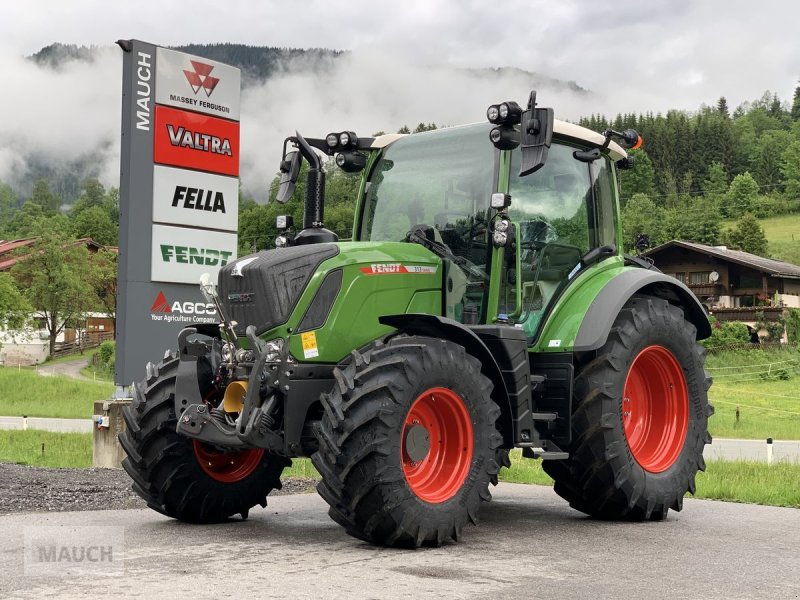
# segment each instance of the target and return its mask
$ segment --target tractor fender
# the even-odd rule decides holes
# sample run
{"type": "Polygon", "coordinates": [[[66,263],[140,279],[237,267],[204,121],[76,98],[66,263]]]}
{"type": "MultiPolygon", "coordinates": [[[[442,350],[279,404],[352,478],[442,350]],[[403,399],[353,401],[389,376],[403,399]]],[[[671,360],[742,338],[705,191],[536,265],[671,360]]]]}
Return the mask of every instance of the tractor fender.
{"type": "Polygon", "coordinates": [[[687,286],[675,278],[656,271],[636,268],[624,271],[607,283],[591,303],[580,325],[574,344],[574,351],[579,352],[596,350],[605,344],[615,318],[628,300],[635,294],[645,294],[666,299],[671,303],[682,308],[686,319],[696,327],[698,340],[705,339],[711,335],[710,325],[705,309],[687,286]]]}
{"type": "Polygon", "coordinates": [[[499,365],[487,346],[475,332],[457,321],[437,315],[408,313],[410,314],[387,315],[379,317],[379,322],[407,334],[447,339],[464,347],[468,353],[481,361],[481,372],[493,382],[492,398],[502,410],[498,423],[504,439],[503,447],[513,447],[513,415],[508,390],[499,365]]]}

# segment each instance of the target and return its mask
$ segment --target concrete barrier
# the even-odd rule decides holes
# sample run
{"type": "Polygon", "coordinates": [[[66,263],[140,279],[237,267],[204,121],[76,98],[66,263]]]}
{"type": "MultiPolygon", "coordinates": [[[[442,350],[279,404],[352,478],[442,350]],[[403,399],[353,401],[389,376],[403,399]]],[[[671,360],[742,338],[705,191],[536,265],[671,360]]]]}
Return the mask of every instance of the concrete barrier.
{"type": "Polygon", "coordinates": [[[121,468],[121,462],[125,458],[125,454],[119,442],[118,437],[126,428],[122,412],[124,407],[130,405],[132,399],[126,398],[94,402],[94,422],[93,440],[93,466],[107,468],[121,468]]]}

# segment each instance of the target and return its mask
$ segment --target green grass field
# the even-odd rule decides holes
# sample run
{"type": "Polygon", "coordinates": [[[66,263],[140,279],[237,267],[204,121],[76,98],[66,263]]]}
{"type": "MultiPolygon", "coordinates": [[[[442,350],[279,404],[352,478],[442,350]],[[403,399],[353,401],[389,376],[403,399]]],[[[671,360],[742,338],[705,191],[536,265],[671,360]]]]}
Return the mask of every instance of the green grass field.
{"type": "Polygon", "coordinates": [[[791,214],[759,220],[769,242],[769,251],[771,256],[800,266],[800,214],[791,214]]]}
{"type": "Polygon", "coordinates": [[[93,401],[108,399],[114,390],[114,385],[109,383],[84,382],[72,378],[60,376],[42,376],[31,370],[8,368],[0,368],[0,416],[21,416],[71,418],[91,418],[93,411],[93,401]]]}
{"type": "Polygon", "coordinates": [[[776,439],[793,440],[800,439],[800,394],[797,387],[800,382],[800,353],[795,347],[726,351],[708,354],[706,367],[715,379],[708,395],[716,411],[710,422],[711,436],[756,439],[771,437],[776,439]],[[735,420],[737,407],[739,411],[739,421],[735,420]],[[790,378],[786,380],[779,379],[777,375],[790,378]]]}
{"type": "MultiPolygon", "coordinates": [[[[800,213],[794,213],[767,218],[759,220],[769,242],[768,250],[771,257],[798,265],[800,265],[800,213]]],[[[735,225],[735,220],[727,220],[722,222],[722,230],[732,229],[735,225]]]]}
{"type": "Polygon", "coordinates": [[[0,462],[7,462],[42,467],[78,467],[83,468],[92,466],[92,435],[88,433],[58,433],[35,430],[20,431],[10,430],[0,430],[0,462]]]}

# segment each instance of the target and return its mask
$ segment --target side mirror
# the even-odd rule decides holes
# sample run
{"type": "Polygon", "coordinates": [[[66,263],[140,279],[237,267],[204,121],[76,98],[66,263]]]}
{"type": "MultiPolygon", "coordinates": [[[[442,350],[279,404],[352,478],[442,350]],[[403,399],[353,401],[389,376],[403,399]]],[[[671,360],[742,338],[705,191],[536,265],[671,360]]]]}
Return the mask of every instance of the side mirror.
{"type": "Polygon", "coordinates": [[[539,170],[546,162],[548,151],[552,141],[554,116],[553,108],[536,108],[536,92],[532,91],[529,98],[528,108],[522,114],[521,120],[520,141],[522,155],[519,177],[525,176],[539,170]]]}
{"type": "Polygon", "coordinates": [[[296,149],[285,154],[283,160],[280,165],[281,176],[278,191],[276,195],[276,200],[281,203],[287,202],[291,197],[295,189],[295,185],[298,179],[302,158],[300,154],[296,149]]]}

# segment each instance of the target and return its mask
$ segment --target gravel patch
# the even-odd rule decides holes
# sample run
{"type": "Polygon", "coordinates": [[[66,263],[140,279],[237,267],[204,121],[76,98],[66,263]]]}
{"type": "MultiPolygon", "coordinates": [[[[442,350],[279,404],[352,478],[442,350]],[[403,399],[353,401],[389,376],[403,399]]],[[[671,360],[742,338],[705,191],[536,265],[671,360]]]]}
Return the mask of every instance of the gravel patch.
{"type": "MultiPolygon", "coordinates": [[[[0,515],[23,512],[109,510],[147,508],[145,502],[131,490],[131,478],[122,469],[78,468],[44,468],[5,463],[0,463],[0,515]]],[[[283,489],[273,491],[270,495],[305,493],[314,491],[316,482],[310,479],[288,478],[283,481],[283,489]]]]}

